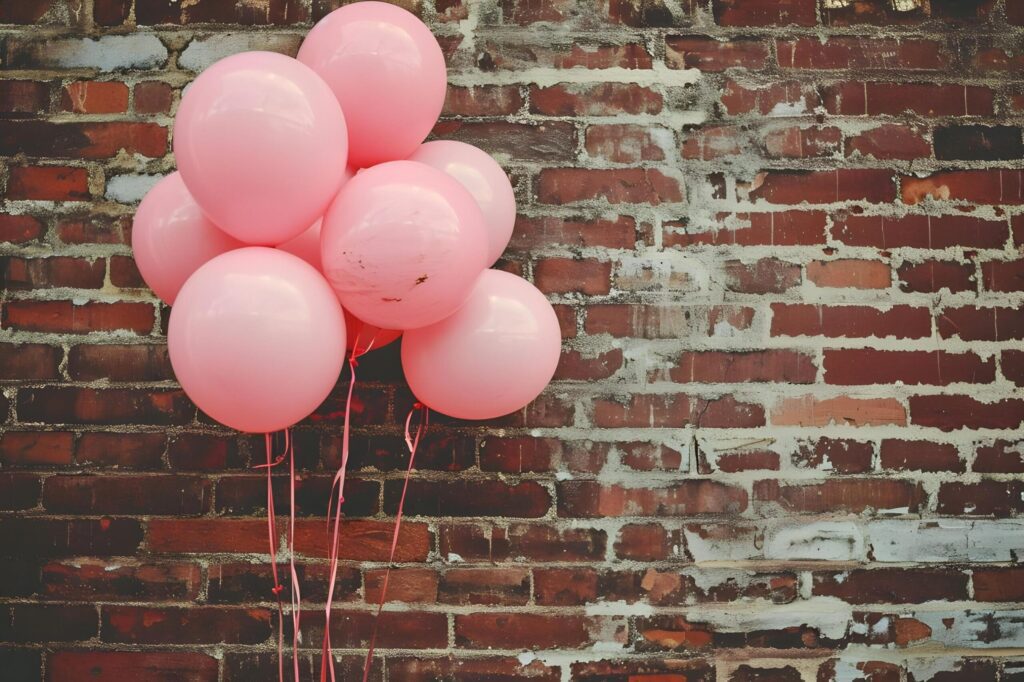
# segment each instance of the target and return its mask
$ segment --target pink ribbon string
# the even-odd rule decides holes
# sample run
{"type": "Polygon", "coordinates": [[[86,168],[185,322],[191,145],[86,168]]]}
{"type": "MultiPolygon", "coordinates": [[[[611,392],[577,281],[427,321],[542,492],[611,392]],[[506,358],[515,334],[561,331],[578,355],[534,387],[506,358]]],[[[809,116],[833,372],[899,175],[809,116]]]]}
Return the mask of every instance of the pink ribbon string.
{"type": "Polygon", "coordinates": [[[405,442],[409,452],[409,459],[402,490],[396,513],[396,519],[391,544],[389,557],[382,584],[363,672],[363,682],[367,682],[370,671],[377,638],[381,614],[386,598],[390,575],[397,547],[407,492],[415,457],[421,438],[429,423],[429,410],[423,405],[417,402],[407,416],[405,423],[405,442]],[[417,426],[414,438],[410,434],[411,421],[414,413],[422,410],[422,416],[417,426]]]}
{"type": "Polygon", "coordinates": [[[365,348],[359,348],[358,336],[349,359],[351,376],[345,405],[342,442],[342,453],[340,466],[333,479],[327,512],[328,532],[330,539],[328,554],[330,568],[328,592],[325,610],[325,621],[320,678],[320,682],[325,682],[329,678],[332,682],[336,680],[331,650],[330,625],[333,598],[336,585],[340,548],[340,530],[342,507],[344,500],[344,487],[350,450],[350,422],[353,393],[356,382],[356,369],[359,357],[372,349],[375,340],[374,336],[365,348]],[[332,529],[332,508],[334,517],[332,529]]]}
{"type": "Polygon", "coordinates": [[[269,553],[274,585],[272,590],[277,602],[278,616],[278,662],[279,682],[284,682],[283,653],[283,608],[281,594],[283,587],[280,582],[277,567],[277,534],[272,477],[272,468],[281,463],[289,451],[290,445],[290,432],[285,430],[285,450],[275,458],[272,453],[273,448],[271,434],[265,434],[266,457],[267,463],[253,468],[266,468],[267,476],[267,496],[269,553]]]}

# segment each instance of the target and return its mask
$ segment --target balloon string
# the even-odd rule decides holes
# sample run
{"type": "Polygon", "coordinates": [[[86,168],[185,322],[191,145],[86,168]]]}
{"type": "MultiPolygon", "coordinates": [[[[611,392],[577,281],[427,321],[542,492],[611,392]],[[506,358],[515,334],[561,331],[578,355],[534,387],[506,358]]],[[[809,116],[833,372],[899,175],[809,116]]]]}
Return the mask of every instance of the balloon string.
{"type": "Polygon", "coordinates": [[[285,430],[285,451],[275,459],[272,454],[272,437],[270,433],[265,434],[266,457],[267,461],[265,465],[258,465],[254,468],[266,468],[267,476],[267,495],[269,552],[274,586],[272,590],[277,602],[278,616],[278,662],[279,682],[284,682],[283,653],[283,608],[281,594],[283,587],[280,583],[277,566],[277,534],[273,487],[271,474],[272,468],[283,461],[290,447],[290,432],[285,430]]]}
{"type": "Polygon", "coordinates": [[[378,602],[372,631],[363,671],[363,682],[367,682],[369,675],[379,627],[381,613],[385,602],[391,570],[396,552],[406,496],[416,453],[422,436],[429,424],[429,411],[423,404],[416,402],[407,416],[405,423],[405,442],[409,452],[409,459],[402,490],[397,509],[395,523],[388,562],[385,572],[378,602]],[[422,410],[422,416],[418,423],[414,438],[410,434],[410,427],[412,418],[415,413],[422,410]]]}
{"type": "Polygon", "coordinates": [[[351,376],[345,405],[342,442],[342,454],[340,466],[334,477],[327,510],[328,532],[330,538],[328,555],[330,567],[329,584],[325,612],[325,623],[320,680],[326,682],[329,673],[331,682],[336,681],[331,650],[330,625],[333,597],[336,584],[340,547],[340,530],[341,512],[344,501],[344,487],[350,450],[350,421],[354,387],[356,383],[357,358],[368,352],[372,347],[374,339],[371,340],[365,351],[354,344],[349,360],[351,376]],[[333,532],[331,528],[332,508],[334,513],[333,532]]]}
{"type": "Polygon", "coordinates": [[[290,463],[290,510],[288,543],[292,589],[291,593],[293,632],[292,648],[294,675],[294,681],[299,682],[299,661],[298,650],[300,630],[301,610],[301,592],[295,562],[295,532],[296,510],[296,484],[295,467],[294,442],[288,437],[288,452],[290,463]]]}

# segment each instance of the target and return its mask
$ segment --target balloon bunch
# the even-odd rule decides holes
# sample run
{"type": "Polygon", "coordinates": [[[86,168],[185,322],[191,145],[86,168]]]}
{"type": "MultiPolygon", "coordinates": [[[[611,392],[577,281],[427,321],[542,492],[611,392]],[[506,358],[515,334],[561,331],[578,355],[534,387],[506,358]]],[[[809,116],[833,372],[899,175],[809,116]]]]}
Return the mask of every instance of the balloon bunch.
{"type": "Polygon", "coordinates": [[[516,206],[508,177],[486,152],[453,140],[422,143],[436,121],[445,99],[446,73],[442,51],[428,28],[408,11],[380,2],[359,2],[332,12],[312,29],[295,59],[268,52],[237,53],[210,66],[185,90],[174,125],[174,153],[180,170],[159,182],[143,200],[134,222],[133,245],[140,272],[157,295],[173,306],[168,333],[170,357],[181,386],[206,414],[225,425],[247,432],[270,432],[286,428],[310,414],[334,388],[348,348],[377,349],[404,334],[402,361],[411,390],[426,407],[457,418],[484,419],[519,410],[537,396],[552,377],[561,347],[557,317],[542,294],[520,277],[488,269],[500,256],[512,235],[516,206]]]}
{"type": "MultiPolygon", "coordinates": [[[[382,2],[357,2],[332,12],[311,30],[295,59],[269,52],[248,52],[224,58],[203,72],[184,92],[174,125],[174,152],[179,170],[160,181],[141,202],[131,238],[139,271],[154,292],[172,307],[168,332],[169,356],[180,385],[202,411],[222,424],[246,432],[269,433],[285,429],[285,451],[275,458],[267,439],[268,526],[272,564],[277,554],[270,469],[290,457],[293,502],[288,546],[294,541],[294,461],[288,428],[314,411],[332,391],[348,356],[352,370],[340,466],[332,489],[331,596],[337,571],[340,517],[348,455],[349,416],[357,357],[402,337],[401,360],[409,387],[423,406],[459,419],[487,419],[519,410],[535,398],[552,378],[562,345],[557,317],[544,295],[524,279],[491,268],[511,239],[516,206],[509,178],[488,154],[470,145],[448,141],[424,142],[443,108],[447,79],[443,54],[431,31],[410,12],[382,2]]],[[[331,600],[328,596],[321,679],[334,678],[330,644],[331,600]]],[[[425,410],[413,437],[405,420],[410,470],[427,417],[425,410]]],[[[301,608],[292,552],[294,648],[301,608]]],[[[401,515],[400,504],[391,550],[394,555],[401,515]]],[[[371,637],[364,676],[368,674],[374,641],[371,637]]],[[[274,595],[282,593],[274,566],[274,595]]]]}

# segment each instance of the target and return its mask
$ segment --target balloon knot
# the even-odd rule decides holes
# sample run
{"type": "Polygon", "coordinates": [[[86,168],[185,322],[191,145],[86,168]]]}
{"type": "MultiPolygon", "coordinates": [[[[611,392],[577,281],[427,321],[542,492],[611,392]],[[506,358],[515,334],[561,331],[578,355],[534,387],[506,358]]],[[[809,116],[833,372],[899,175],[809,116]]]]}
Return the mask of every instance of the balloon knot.
{"type": "Polygon", "coordinates": [[[280,595],[283,590],[283,585],[279,584],[272,588],[272,593],[276,595],[280,595]]]}
{"type": "Polygon", "coordinates": [[[415,402],[413,406],[414,411],[415,410],[420,410],[424,409],[424,407],[423,403],[419,402],[415,402]]]}
{"type": "Polygon", "coordinates": [[[354,354],[351,358],[350,356],[349,362],[350,366],[354,367],[358,367],[359,363],[356,356],[354,354]]]}

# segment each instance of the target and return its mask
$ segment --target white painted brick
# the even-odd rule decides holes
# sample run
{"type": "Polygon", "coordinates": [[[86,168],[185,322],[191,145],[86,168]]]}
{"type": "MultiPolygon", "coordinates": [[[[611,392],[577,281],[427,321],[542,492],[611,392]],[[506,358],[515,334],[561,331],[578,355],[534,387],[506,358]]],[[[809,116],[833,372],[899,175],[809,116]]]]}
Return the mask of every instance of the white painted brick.
{"type": "Polygon", "coordinates": [[[156,175],[127,174],[115,176],[107,182],[106,197],[111,200],[121,203],[128,204],[139,202],[145,195],[164,176],[156,175]]]}
{"type": "Polygon", "coordinates": [[[178,63],[181,68],[197,72],[201,71],[213,63],[225,57],[242,52],[255,50],[268,51],[294,56],[301,42],[301,36],[287,34],[271,35],[258,33],[254,34],[235,33],[237,34],[219,34],[193,40],[181,53],[178,63]]]}
{"type": "Polygon", "coordinates": [[[929,521],[908,521],[898,520],[873,522],[868,525],[867,531],[874,560],[881,562],[918,562],[941,563],[953,561],[1003,562],[1012,561],[1024,553],[1024,522],[1015,520],[987,520],[969,521],[949,519],[929,521]]]}
{"type": "Polygon", "coordinates": [[[28,51],[33,63],[42,66],[69,68],[87,68],[109,71],[132,68],[137,69],[158,68],[168,59],[168,50],[155,35],[140,33],[121,36],[104,36],[98,39],[80,38],[59,39],[33,45],[28,51]]]}
{"type": "Polygon", "coordinates": [[[779,525],[766,531],[764,549],[765,557],[769,559],[790,560],[857,561],[865,559],[865,547],[863,535],[859,527],[851,522],[819,522],[810,524],[788,525],[779,525]]]}

